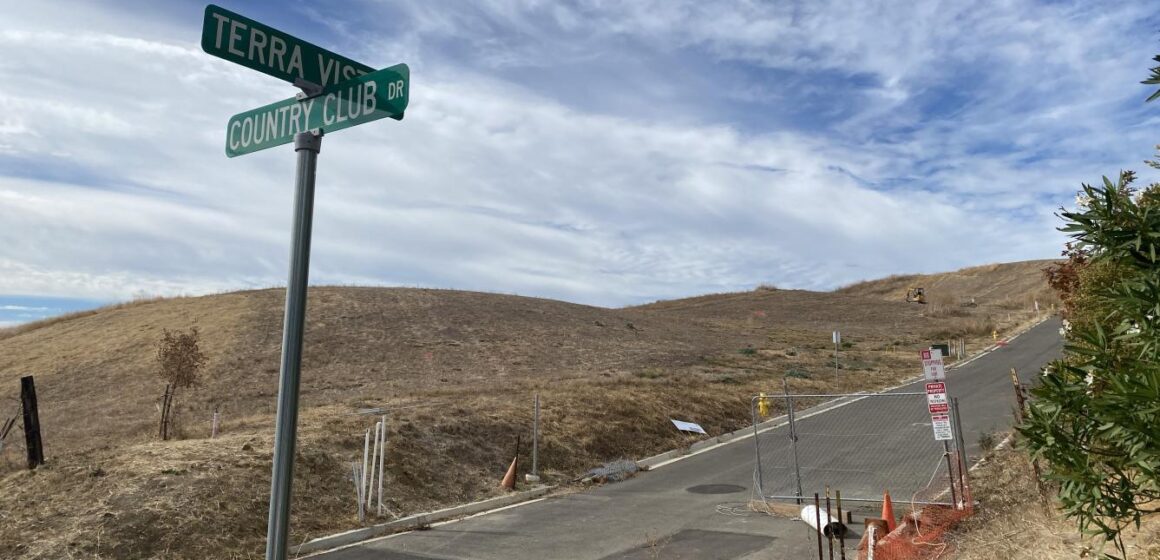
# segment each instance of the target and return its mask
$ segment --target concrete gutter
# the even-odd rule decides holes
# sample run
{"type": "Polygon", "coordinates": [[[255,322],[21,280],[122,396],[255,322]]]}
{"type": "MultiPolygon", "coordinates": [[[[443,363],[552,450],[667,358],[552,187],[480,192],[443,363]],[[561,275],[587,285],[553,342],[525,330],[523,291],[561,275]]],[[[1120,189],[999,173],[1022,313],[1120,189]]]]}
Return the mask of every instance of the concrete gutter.
{"type": "Polygon", "coordinates": [[[436,523],[474,515],[511,506],[523,502],[543,497],[557,487],[553,485],[544,485],[525,491],[426,513],[413,515],[389,522],[353,530],[308,541],[294,549],[296,557],[307,554],[340,548],[360,543],[367,540],[395,533],[426,528],[436,523]]]}

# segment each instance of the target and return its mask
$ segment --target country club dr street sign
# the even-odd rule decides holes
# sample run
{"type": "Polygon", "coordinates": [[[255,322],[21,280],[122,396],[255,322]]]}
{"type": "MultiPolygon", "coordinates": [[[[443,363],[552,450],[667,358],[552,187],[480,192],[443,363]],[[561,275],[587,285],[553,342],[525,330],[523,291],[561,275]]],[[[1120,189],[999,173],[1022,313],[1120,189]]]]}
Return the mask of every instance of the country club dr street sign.
{"type": "Polygon", "coordinates": [[[320,86],[324,88],[355,77],[373,72],[374,68],[357,62],[220,7],[211,4],[206,7],[203,24],[202,48],[207,53],[297,85],[303,82],[320,86]]]}
{"type": "Polygon", "coordinates": [[[291,98],[235,115],[229,121],[227,127],[226,154],[233,157],[292,142],[296,133],[317,130],[330,132],[388,117],[401,117],[408,104],[409,91],[409,69],[404,63],[351,79],[326,89],[319,95],[302,100],[291,98]]]}
{"type": "Polygon", "coordinates": [[[409,68],[404,64],[377,70],[215,5],[206,6],[203,22],[202,47],[205,52],[294,84],[308,93],[236,115],[227,124],[226,154],[233,157],[292,142],[296,133],[309,131],[330,132],[388,117],[402,120],[409,98],[409,68]]]}

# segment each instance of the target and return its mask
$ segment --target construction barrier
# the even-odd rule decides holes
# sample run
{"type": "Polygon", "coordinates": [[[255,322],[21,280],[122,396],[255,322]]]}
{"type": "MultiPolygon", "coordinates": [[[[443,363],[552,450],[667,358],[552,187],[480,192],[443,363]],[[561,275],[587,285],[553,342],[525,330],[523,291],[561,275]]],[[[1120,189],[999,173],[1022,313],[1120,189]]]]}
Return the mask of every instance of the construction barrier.
{"type": "Polygon", "coordinates": [[[929,505],[909,512],[903,516],[897,528],[883,536],[877,536],[871,551],[869,533],[862,540],[858,547],[858,560],[931,560],[945,557],[950,551],[950,545],[946,539],[946,533],[971,514],[973,510],[969,507],[958,509],[953,507],[929,505]]]}
{"type": "Polygon", "coordinates": [[[777,400],[786,420],[754,431],[755,451],[754,500],[797,500],[829,488],[841,489],[845,500],[852,502],[880,502],[884,489],[889,489],[899,504],[956,506],[965,498],[965,473],[958,466],[961,447],[958,441],[935,441],[925,392],[894,392],[873,394],[788,394],[773,396],[763,394],[753,397],[751,414],[757,422],[772,398],[777,400]]]}

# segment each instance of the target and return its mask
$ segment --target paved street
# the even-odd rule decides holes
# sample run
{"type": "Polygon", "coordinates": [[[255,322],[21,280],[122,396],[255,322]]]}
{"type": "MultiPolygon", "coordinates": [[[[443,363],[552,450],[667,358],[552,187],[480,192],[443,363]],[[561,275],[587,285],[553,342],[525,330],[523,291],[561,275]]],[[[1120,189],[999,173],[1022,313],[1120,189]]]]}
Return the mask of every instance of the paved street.
{"type": "MultiPolygon", "coordinates": [[[[575,494],[552,498],[433,528],[389,537],[319,556],[326,560],[374,560],[463,559],[481,560],[606,559],[637,559],[660,558],[749,560],[776,558],[809,558],[814,552],[813,532],[800,521],[750,513],[745,506],[753,488],[754,458],[753,440],[744,438],[720,447],[658,468],[621,483],[612,484],[575,494]]],[[[1032,379],[1042,365],[1061,354],[1059,321],[1052,319],[1032,329],[1004,347],[947,374],[951,395],[960,398],[968,455],[978,456],[978,434],[1009,427],[1014,400],[1008,370],[1016,366],[1025,382],[1032,379]]],[[[829,415],[847,425],[872,424],[881,412],[865,399],[814,418],[829,415]]],[[[923,438],[891,438],[882,445],[883,457],[907,457],[916,445],[931,445],[929,433],[923,438]]],[[[772,441],[787,441],[783,427],[767,432],[772,441]]],[[[930,477],[929,467],[915,465],[914,476],[930,477]]],[[[791,480],[766,480],[767,494],[771,485],[785,487],[791,480]]],[[[841,449],[830,449],[834,461],[842,460],[841,449]]],[[[921,382],[898,390],[922,391],[921,382]]],[[[763,460],[767,453],[783,454],[781,450],[763,448],[763,460]]]]}

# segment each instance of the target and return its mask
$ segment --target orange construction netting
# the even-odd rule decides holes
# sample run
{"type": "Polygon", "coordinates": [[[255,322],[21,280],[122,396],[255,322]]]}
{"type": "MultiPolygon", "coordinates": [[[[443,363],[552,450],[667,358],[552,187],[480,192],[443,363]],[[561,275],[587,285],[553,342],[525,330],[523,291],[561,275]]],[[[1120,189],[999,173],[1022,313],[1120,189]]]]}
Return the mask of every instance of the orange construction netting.
{"type": "Polygon", "coordinates": [[[950,551],[950,546],[945,538],[947,532],[972,513],[970,508],[958,509],[948,506],[927,506],[903,516],[895,530],[886,535],[877,537],[872,556],[868,548],[869,532],[864,537],[858,548],[858,560],[932,560],[945,557],[950,551]]]}

